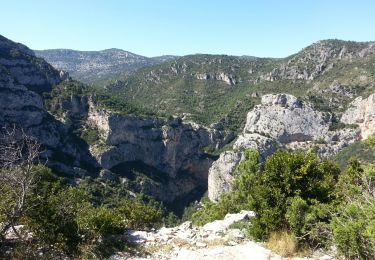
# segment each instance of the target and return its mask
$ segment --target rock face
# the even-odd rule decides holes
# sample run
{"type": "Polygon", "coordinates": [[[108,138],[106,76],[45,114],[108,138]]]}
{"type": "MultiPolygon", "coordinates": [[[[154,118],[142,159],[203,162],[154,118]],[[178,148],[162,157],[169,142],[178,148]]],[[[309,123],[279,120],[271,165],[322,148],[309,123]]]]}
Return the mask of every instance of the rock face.
{"type": "Polygon", "coordinates": [[[22,44],[15,43],[1,36],[0,37],[0,129],[6,126],[11,127],[15,126],[22,129],[35,138],[43,145],[44,149],[42,157],[48,160],[48,165],[60,172],[73,176],[80,165],[80,161],[85,157],[90,158],[89,154],[79,148],[72,142],[67,142],[69,139],[68,130],[69,126],[58,121],[46,111],[40,93],[51,90],[53,84],[57,84],[69,78],[66,73],[58,71],[42,59],[35,57],[32,51],[22,44]],[[63,154],[68,156],[72,162],[70,166],[66,166],[66,160],[62,161],[59,157],[63,154]]]}
{"type": "Polygon", "coordinates": [[[33,51],[21,44],[13,42],[0,35],[0,67],[2,67],[2,73],[8,74],[14,84],[26,86],[29,89],[41,93],[41,92],[50,90],[52,85],[57,84],[68,78],[68,75],[63,73],[55,69],[42,59],[35,58],[33,51]]]}
{"type": "Polygon", "coordinates": [[[348,124],[358,124],[361,131],[362,138],[366,139],[368,136],[372,135],[375,131],[375,94],[371,94],[368,98],[364,99],[361,97],[356,98],[349,106],[347,110],[342,116],[341,121],[348,124]]]}
{"type": "Polygon", "coordinates": [[[35,50],[36,55],[43,58],[53,65],[56,68],[69,72],[72,76],[75,79],[88,82],[109,77],[116,74],[133,71],[140,68],[157,64],[174,59],[174,56],[163,56],[151,58],[146,57],[119,49],[110,49],[99,51],[81,51],[65,49],[54,49],[50,50],[35,50]]]}
{"type": "Polygon", "coordinates": [[[306,105],[300,100],[293,96],[284,94],[278,95],[271,95],[262,96],[261,105],[256,107],[250,112],[248,114],[246,124],[244,130],[244,134],[259,134],[275,140],[281,143],[300,142],[311,141],[328,135],[329,127],[329,118],[325,117],[322,113],[313,110],[310,106],[306,105]]]}
{"type": "Polygon", "coordinates": [[[41,92],[50,89],[52,85],[61,82],[66,78],[60,78],[60,73],[42,59],[38,59],[34,56],[32,51],[22,44],[15,43],[1,36],[0,37],[0,126],[15,124],[25,129],[31,134],[38,137],[44,144],[51,146],[56,146],[59,142],[59,125],[54,122],[52,118],[44,109],[42,97],[35,92],[41,92]]]}
{"type": "Polygon", "coordinates": [[[218,201],[221,194],[230,190],[234,178],[232,175],[241,159],[241,153],[236,152],[232,151],[226,151],[220,155],[219,159],[213,163],[211,168],[209,169],[208,180],[208,192],[209,190],[208,196],[211,201],[218,201]]]}
{"type": "Polygon", "coordinates": [[[98,158],[103,167],[109,169],[122,162],[143,160],[147,164],[157,168],[161,171],[166,172],[171,177],[175,177],[177,171],[188,171],[196,167],[193,161],[201,159],[200,164],[207,159],[202,159],[203,154],[201,149],[210,144],[217,144],[222,140],[224,136],[223,132],[202,127],[193,123],[183,123],[179,118],[175,118],[168,120],[163,119],[121,115],[98,108],[91,103],[88,119],[89,122],[97,127],[104,141],[111,148],[103,153],[98,158]]]}
{"type": "Polygon", "coordinates": [[[283,147],[295,150],[310,150],[314,147],[320,156],[326,157],[335,154],[350,143],[360,139],[361,129],[343,129],[334,131],[330,128],[332,125],[332,115],[313,110],[310,104],[306,103],[291,95],[283,94],[269,94],[263,96],[261,103],[248,113],[246,124],[243,131],[234,144],[233,147],[236,152],[226,152],[220,156],[219,160],[215,161],[209,171],[209,188],[208,192],[209,198],[213,201],[217,201],[222,193],[231,189],[233,178],[233,172],[240,161],[241,156],[239,152],[250,148],[258,150],[262,159],[264,159],[275,151],[279,147],[283,147]]]}
{"type": "Polygon", "coordinates": [[[235,76],[226,74],[223,72],[219,72],[221,73],[215,73],[197,74],[196,77],[197,79],[202,80],[213,80],[222,81],[226,83],[227,84],[232,86],[237,84],[237,80],[236,80],[235,76]]]}
{"type": "Polygon", "coordinates": [[[207,175],[208,169],[213,161],[202,152],[203,148],[208,145],[220,146],[225,138],[225,133],[219,130],[206,128],[193,123],[186,123],[178,118],[167,119],[149,118],[121,115],[104,110],[97,107],[91,102],[88,118],[88,122],[99,130],[100,135],[106,146],[103,150],[93,150],[93,153],[101,166],[105,169],[113,169],[122,164],[132,162],[140,162],[158,171],[167,179],[166,188],[156,190],[151,187],[144,189],[148,185],[143,185],[142,191],[153,195],[164,200],[170,201],[177,197],[194,189],[198,186],[202,187],[206,187],[207,183],[207,175]]]}

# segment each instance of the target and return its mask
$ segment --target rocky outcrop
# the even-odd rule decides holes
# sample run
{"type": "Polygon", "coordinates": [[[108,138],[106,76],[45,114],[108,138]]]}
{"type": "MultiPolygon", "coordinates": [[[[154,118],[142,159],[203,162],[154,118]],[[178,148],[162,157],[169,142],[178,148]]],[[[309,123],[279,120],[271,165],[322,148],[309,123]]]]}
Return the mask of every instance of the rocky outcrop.
{"type": "Polygon", "coordinates": [[[243,158],[242,152],[227,151],[220,155],[219,159],[212,163],[212,165],[209,170],[208,177],[208,197],[211,201],[215,202],[219,201],[222,194],[232,190],[233,184],[235,178],[234,174],[236,169],[243,158]]]}
{"type": "MultiPolygon", "coordinates": [[[[144,255],[145,258],[160,259],[186,259],[186,254],[192,254],[200,249],[205,249],[206,252],[215,248],[221,247],[228,251],[227,256],[229,252],[236,249],[241,244],[246,244],[251,241],[245,238],[245,235],[242,230],[229,228],[233,223],[241,221],[248,221],[255,216],[254,212],[244,210],[236,214],[227,214],[223,220],[217,220],[211,223],[208,223],[202,227],[194,227],[191,222],[186,222],[174,228],[162,228],[154,232],[138,231],[128,231],[128,239],[133,242],[144,247],[146,252],[148,248],[156,247],[158,249],[150,255],[144,255]]],[[[117,254],[116,256],[112,256],[112,259],[144,259],[133,256],[117,254]]],[[[272,255],[271,251],[264,249],[265,255],[272,255]]],[[[254,242],[254,247],[249,248],[248,253],[257,248],[254,242]]],[[[236,257],[231,259],[242,259],[236,257]]],[[[194,259],[201,259],[199,258],[191,258],[194,259]]]]}
{"type": "Polygon", "coordinates": [[[208,189],[209,191],[208,196],[211,201],[218,201],[221,194],[230,190],[233,182],[234,176],[232,175],[241,160],[241,153],[232,151],[226,151],[220,155],[219,159],[215,161],[212,165],[209,170],[208,177],[208,189]]]}
{"type": "Polygon", "coordinates": [[[368,136],[372,135],[375,131],[375,94],[371,94],[368,98],[357,97],[354,101],[350,103],[349,107],[343,115],[342,114],[341,120],[343,123],[352,124],[358,124],[361,131],[361,135],[365,140],[368,136]]]}
{"type": "Polygon", "coordinates": [[[270,72],[261,76],[261,80],[272,81],[287,79],[292,80],[312,80],[318,76],[333,68],[336,60],[359,58],[362,58],[375,53],[375,42],[363,43],[359,43],[336,40],[322,40],[302,50],[301,52],[294,56],[286,62],[281,64],[279,67],[275,68],[270,72]]]}
{"type": "Polygon", "coordinates": [[[345,128],[340,130],[332,131],[332,115],[328,113],[324,113],[314,110],[311,105],[291,95],[283,94],[269,94],[263,96],[260,105],[255,106],[253,110],[248,113],[246,124],[242,133],[237,139],[233,146],[234,152],[227,152],[221,155],[219,160],[215,161],[209,171],[209,198],[213,201],[217,201],[222,193],[231,189],[233,178],[233,171],[239,163],[241,157],[238,153],[247,149],[254,149],[258,150],[262,159],[264,159],[275,151],[279,147],[283,147],[295,150],[310,150],[314,149],[321,157],[327,157],[335,154],[349,144],[360,139],[361,129],[345,128]]]}
{"type": "MultiPolygon", "coordinates": [[[[143,248],[143,253],[136,255],[124,252],[119,252],[109,258],[113,260],[132,259],[130,260],[157,259],[196,260],[206,260],[229,259],[238,260],[257,259],[261,260],[272,259],[285,259],[268,249],[261,244],[250,240],[246,237],[246,229],[241,229],[231,228],[231,224],[239,222],[250,222],[255,215],[254,212],[244,210],[235,214],[227,214],[224,219],[212,222],[200,227],[193,226],[191,222],[185,222],[179,226],[171,228],[162,227],[161,229],[149,232],[145,231],[130,231],[126,234],[125,239],[129,240],[143,248]]],[[[321,251],[316,251],[309,257],[302,258],[305,259],[324,259],[328,260],[333,258],[326,255],[321,251]]],[[[290,259],[301,259],[299,258],[287,258],[290,259]]]]}
{"type": "Polygon", "coordinates": [[[353,142],[359,138],[360,130],[351,128],[332,131],[332,114],[315,111],[310,104],[299,99],[291,95],[283,94],[276,95],[270,94],[262,97],[261,103],[248,113],[246,124],[244,128],[243,133],[234,144],[234,148],[241,150],[251,148],[256,148],[264,159],[275,150],[277,146],[282,146],[294,144],[298,143],[300,148],[307,148],[313,145],[318,145],[317,153],[324,157],[330,156],[334,153],[326,153],[324,149],[319,149],[319,144],[338,150],[349,143],[353,142]]]}
{"type": "Polygon", "coordinates": [[[276,140],[281,143],[289,143],[295,141],[303,142],[306,141],[311,141],[322,136],[326,136],[329,130],[329,117],[325,116],[321,113],[313,110],[310,106],[306,105],[300,100],[293,96],[284,94],[278,95],[271,95],[262,96],[261,105],[255,107],[252,111],[248,113],[245,127],[243,133],[246,134],[258,134],[276,140]]]}
{"type": "Polygon", "coordinates": [[[56,146],[59,142],[59,125],[54,123],[52,117],[44,110],[43,101],[40,95],[33,91],[40,92],[51,88],[52,84],[58,83],[65,79],[60,77],[60,73],[43,60],[35,58],[32,51],[22,44],[15,43],[1,36],[0,37],[0,126],[11,125],[15,125],[26,130],[31,134],[37,137],[44,144],[50,146],[56,146]]]}
{"type": "Polygon", "coordinates": [[[199,80],[213,80],[222,81],[226,83],[227,84],[232,86],[237,84],[237,80],[235,76],[226,74],[223,72],[219,72],[221,73],[205,73],[197,74],[196,77],[199,80]]]}

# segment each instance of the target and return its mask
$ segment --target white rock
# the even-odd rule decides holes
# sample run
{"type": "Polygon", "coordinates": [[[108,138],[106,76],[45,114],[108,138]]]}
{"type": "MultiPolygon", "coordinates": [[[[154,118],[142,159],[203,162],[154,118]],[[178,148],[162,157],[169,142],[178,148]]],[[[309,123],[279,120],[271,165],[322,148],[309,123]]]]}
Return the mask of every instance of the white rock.
{"type": "Polygon", "coordinates": [[[375,132],[375,94],[371,94],[368,98],[364,99],[361,97],[356,98],[349,106],[342,116],[341,121],[348,124],[358,124],[361,131],[361,136],[365,139],[371,135],[375,132]]]}
{"type": "Polygon", "coordinates": [[[218,160],[213,163],[209,170],[208,177],[208,196],[211,201],[218,201],[220,196],[224,192],[229,191],[232,184],[233,178],[232,174],[237,166],[241,159],[241,154],[232,151],[228,151],[221,154],[218,160]]]}
{"type": "Polygon", "coordinates": [[[223,220],[216,220],[203,226],[202,230],[207,231],[209,231],[214,233],[223,232],[228,229],[228,227],[234,223],[239,221],[248,219],[255,216],[255,213],[252,211],[246,211],[244,210],[239,213],[231,214],[227,214],[223,220]]]}

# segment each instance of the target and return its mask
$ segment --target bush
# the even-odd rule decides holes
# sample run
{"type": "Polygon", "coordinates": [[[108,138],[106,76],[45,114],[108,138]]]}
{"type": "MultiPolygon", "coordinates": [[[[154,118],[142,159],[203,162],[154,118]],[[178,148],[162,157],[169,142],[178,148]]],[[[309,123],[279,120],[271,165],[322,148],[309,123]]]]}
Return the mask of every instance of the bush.
{"type": "Polygon", "coordinates": [[[322,203],[329,203],[334,197],[334,187],[340,170],[335,165],[328,161],[320,161],[313,152],[308,154],[297,152],[290,153],[279,150],[267,159],[264,165],[264,169],[258,175],[257,179],[253,178],[254,182],[248,192],[250,196],[249,202],[250,208],[256,211],[257,215],[253,222],[253,226],[250,231],[257,239],[267,239],[271,232],[285,229],[294,231],[298,238],[304,230],[305,223],[303,217],[298,214],[312,211],[312,207],[322,203]],[[303,222],[297,224],[298,220],[303,222]]]}
{"type": "Polygon", "coordinates": [[[89,238],[94,239],[110,234],[118,234],[124,231],[124,227],[125,227],[123,219],[119,216],[115,210],[107,208],[99,207],[101,208],[96,208],[91,206],[87,206],[84,210],[80,211],[77,217],[77,223],[81,231],[83,231],[89,238]]]}
{"type": "Polygon", "coordinates": [[[239,165],[236,173],[237,177],[234,184],[233,191],[223,195],[219,203],[206,202],[201,210],[194,214],[195,223],[201,224],[224,217],[228,212],[237,212],[243,209],[253,210],[257,213],[248,232],[257,240],[267,240],[272,233],[282,231],[292,234],[296,239],[296,243],[300,245],[308,244],[321,245],[328,239],[330,214],[328,205],[335,197],[335,188],[340,170],[332,162],[318,159],[314,153],[290,152],[279,150],[265,160],[264,164],[259,164],[259,155],[256,151],[250,150],[245,152],[245,159],[239,165]],[[325,236],[320,237],[319,232],[324,232],[325,236]]]}
{"type": "Polygon", "coordinates": [[[341,208],[340,213],[332,220],[333,238],[339,252],[346,257],[353,259],[375,259],[375,206],[374,208],[375,199],[371,202],[364,205],[358,202],[350,203],[341,208]]]}
{"type": "Polygon", "coordinates": [[[297,239],[300,246],[308,245],[314,247],[322,247],[330,245],[331,235],[331,230],[329,224],[330,218],[331,220],[333,210],[331,205],[312,201],[309,206],[309,203],[298,196],[289,199],[287,211],[285,216],[291,231],[297,239]]]}
{"type": "Polygon", "coordinates": [[[163,213],[161,209],[155,208],[138,201],[132,200],[122,200],[116,209],[116,213],[123,218],[126,227],[132,229],[149,229],[157,226],[157,225],[162,223],[163,213]]]}
{"type": "Polygon", "coordinates": [[[61,179],[57,179],[49,172],[45,172],[44,175],[35,190],[32,200],[33,206],[25,213],[24,221],[26,225],[35,235],[40,245],[48,247],[53,247],[58,248],[67,253],[76,253],[79,245],[82,241],[79,231],[79,227],[76,221],[76,217],[78,213],[87,202],[85,194],[75,188],[69,187],[64,184],[61,179]]]}
{"type": "Polygon", "coordinates": [[[337,188],[338,208],[337,212],[331,224],[333,232],[333,240],[340,254],[346,257],[356,259],[375,259],[375,165],[373,164],[363,167],[356,160],[352,160],[349,164],[348,169],[340,176],[339,184],[337,188]]]}

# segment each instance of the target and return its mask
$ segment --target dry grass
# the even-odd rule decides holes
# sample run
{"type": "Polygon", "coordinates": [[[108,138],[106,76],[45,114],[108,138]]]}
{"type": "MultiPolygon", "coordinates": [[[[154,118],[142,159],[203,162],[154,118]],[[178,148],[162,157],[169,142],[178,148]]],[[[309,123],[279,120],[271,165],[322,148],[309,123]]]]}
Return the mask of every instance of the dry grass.
{"type": "Polygon", "coordinates": [[[276,232],[273,232],[270,237],[266,245],[268,248],[280,255],[284,257],[290,257],[296,255],[298,252],[298,248],[295,237],[290,233],[286,231],[280,231],[276,232]]]}
{"type": "Polygon", "coordinates": [[[218,239],[208,240],[202,241],[209,247],[214,247],[221,246],[225,245],[227,241],[225,239],[221,238],[216,238],[218,239]]]}

